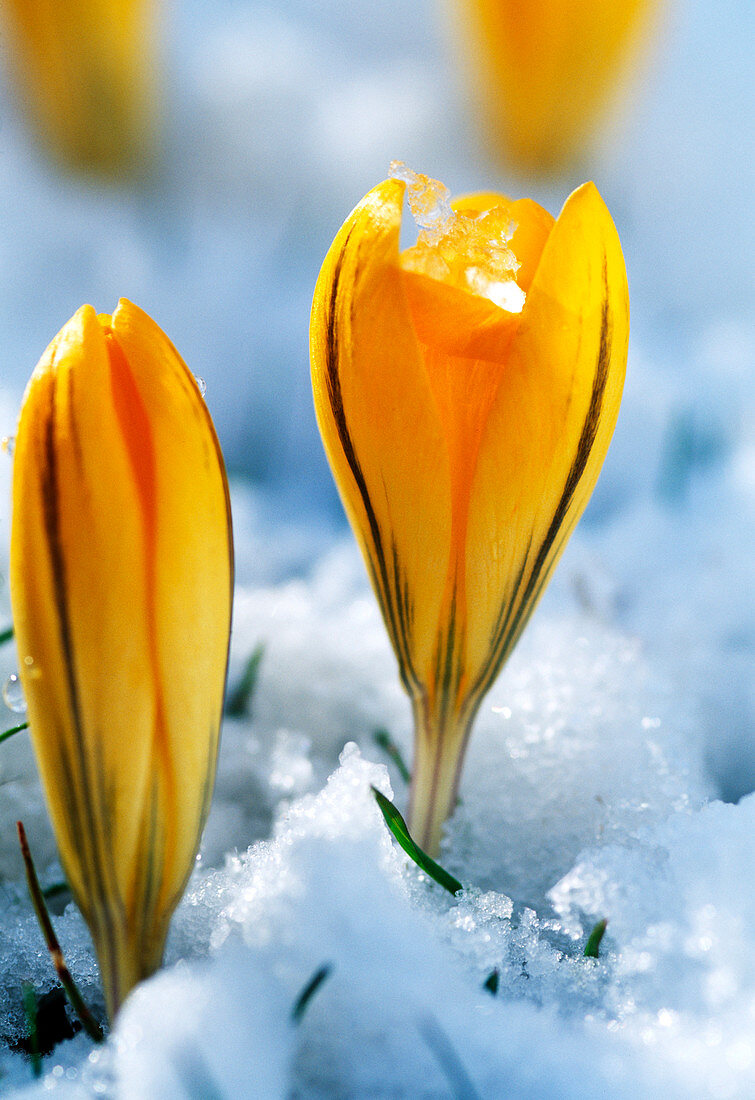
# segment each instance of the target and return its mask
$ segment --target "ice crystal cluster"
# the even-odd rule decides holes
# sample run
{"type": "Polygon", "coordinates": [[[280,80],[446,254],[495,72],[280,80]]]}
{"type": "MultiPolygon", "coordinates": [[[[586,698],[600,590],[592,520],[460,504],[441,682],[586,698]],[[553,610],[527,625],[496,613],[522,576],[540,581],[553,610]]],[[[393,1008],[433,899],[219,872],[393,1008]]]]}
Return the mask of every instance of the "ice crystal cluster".
{"type": "Polygon", "coordinates": [[[516,273],[520,265],[508,244],[517,226],[506,210],[498,208],[482,213],[453,211],[449,191],[444,184],[409,169],[401,162],[393,161],[390,166],[392,177],[406,182],[409,206],[419,229],[417,243],[402,256],[402,263],[405,268],[490,299],[497,305],[511,312],[520,312],[526,296],[516,282],[516,273]]]}

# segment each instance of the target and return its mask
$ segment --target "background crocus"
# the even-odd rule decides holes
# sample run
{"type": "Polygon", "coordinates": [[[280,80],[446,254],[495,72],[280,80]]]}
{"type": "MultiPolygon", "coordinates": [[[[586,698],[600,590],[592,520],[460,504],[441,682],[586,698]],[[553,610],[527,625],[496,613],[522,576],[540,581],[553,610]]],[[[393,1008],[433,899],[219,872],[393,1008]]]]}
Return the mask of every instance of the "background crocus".
{"type": "Polygon", "coordinates": [[[398,255],[404,182],[392,178],[372,190],[348,217],[325,259],[315,291],[311,329],[313,388],[319,426],[344,506],[357,535],[414,711],[415,740],[409,825],[418,843],[432,853],[438,850],[442,824],[454,806],[465,746],[476,710],[522,631],[593,489],[613,431],[622,392],[628,337],[628,299],[624,263],[615,227],[594,185],[586,184],[570,195],[557,221],[530,199],[514,202],[501,195],[475,195],[450,205],[444,186],[404,171],[421,231],[417,246],[398,255]]]}
{"type": "Polygon", "coordinates": [[[462,37],[466,39],[470,85],[474,89],[481,118],[487,122],[489,140],[510,161],[523,167],[549,171],[577,158],[609,105],[616,98],[623,84],[631,80],[633,66],[642,50],[658,0],[529,0],[525,5],[515,0],[458,0],[462,37]]]}
{"type": "Polygon", "coordinates": [[[61,161],[77,167],[117,175],[138,169],[150,159],[154,145],[157,89],[156,70],[156,5],[153,0],[72,0],[63,4],[54,0],[5,0],[14,61],[25,105],[50,149],[61,161]]]}
{"type": "Polygon", "coordinates": [[[15,632],[33,742],[63,865],[72,891],[93,935],[111,1018],[131,988],[160,965],[170,918],[192,869],[213,788],[229,640],[232,574],[230,513],[224,467],[210,417],[194,379],[163,332],[145,313],[122,299],[111,319],[84,305],[49,346],[29,381],[19,421],[14,465],[10,579],[15,632]]]}

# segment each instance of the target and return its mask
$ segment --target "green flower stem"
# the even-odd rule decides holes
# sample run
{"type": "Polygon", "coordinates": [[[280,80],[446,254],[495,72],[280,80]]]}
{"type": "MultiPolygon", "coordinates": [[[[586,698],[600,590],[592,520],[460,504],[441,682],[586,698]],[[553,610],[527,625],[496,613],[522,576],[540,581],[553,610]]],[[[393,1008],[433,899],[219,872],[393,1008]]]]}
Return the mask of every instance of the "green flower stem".
{"type": "Polygon", "coordinates": [[[456,807],[461,768],[475,710],[459,714],[449,712],[435,713],[427,708],[423,700],[416,700],[413,705],[415,730],[410,796],[409,823],[413,835],[422,849],[434,857],[439,855],[443,826],[456,807]]]}

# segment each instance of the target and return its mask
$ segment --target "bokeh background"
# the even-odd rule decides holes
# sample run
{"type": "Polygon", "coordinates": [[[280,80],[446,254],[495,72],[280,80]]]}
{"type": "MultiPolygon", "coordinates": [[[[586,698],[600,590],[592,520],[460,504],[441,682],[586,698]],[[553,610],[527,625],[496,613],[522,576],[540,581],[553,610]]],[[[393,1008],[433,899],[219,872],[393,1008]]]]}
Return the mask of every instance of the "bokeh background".
{"type": "MultiPolygon", "coordinates": [[[[753,11],[749,0],[670,0],[658,3],[644,48],[636,52],[631,79],[611,107],[596,141],[568,170],[544,179],[506,164],[472,115],[458,7],[450,0],[316,0],[288,0],[284,5],[243,0],[177,0],[157,6],[157,149],[151,172],[127,180],[71,171],[49,159],[29,127],[20,84],[13,79],[15,40],[9,25],[0,37],[0,381],[15,399],[46,343],[84,300],[108,312],[120,295],[131,298],[155,317],[208,386],[207,396],[231,467],[275,492],[280,507],[325,509],[336,516],[336,500],[318,442],[308,391],[307,313],[318,268],[340,222],[370,186],[384,178],[394,157],[445,181],[455,193],[489,186],[518,196],[531,193],[556,213],[569,190],[585,178],[594,178],[616,220],[626,250],[633,309],[633,353],[651,359],[654,388],[646,397],[647,417],[656,416],[656,386],[673,391],[681,414],[705,421],[743,414],[739,393],[728,408],[717,396],[738,386],[753,325],[753,11]]],[[[624,494],[645,476],[640,445],[631,468],[619,476],[624,494]]],[[[709,445],[723,426],[709,423],[709,445]]]]}

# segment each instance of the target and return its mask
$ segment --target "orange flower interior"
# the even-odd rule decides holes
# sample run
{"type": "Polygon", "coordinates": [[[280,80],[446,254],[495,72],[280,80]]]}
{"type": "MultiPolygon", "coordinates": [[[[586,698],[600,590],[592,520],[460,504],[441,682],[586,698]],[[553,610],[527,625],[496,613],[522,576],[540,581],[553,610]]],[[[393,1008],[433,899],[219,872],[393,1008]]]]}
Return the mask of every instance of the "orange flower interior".
{"type": "MultiPolygon", "coordinates": [[[[418,242],[400,255],[400,266],[412,320],[448,450],[451,481],[451,558],[447,580],[447,600],[454,600],[456,617],[463,623],[465,606],[465,552],[470,494],[484,427],[506,368],[508,348],[521,322],[526,296],[555,219],[530,198],[516,201],[497,194],[478,194],[451,202],[445,185],[394,163],[393,173],[407,183],[408,200],[419,229],[418,242]]],[[[459,684],[462,697],[466,685],[459,684]]]]}

